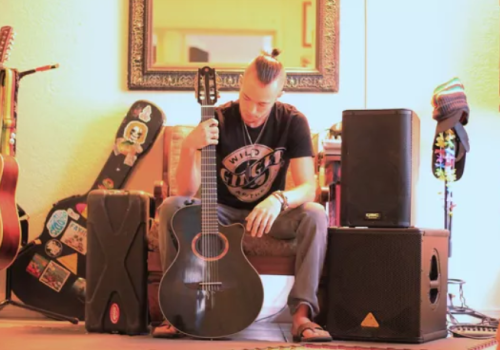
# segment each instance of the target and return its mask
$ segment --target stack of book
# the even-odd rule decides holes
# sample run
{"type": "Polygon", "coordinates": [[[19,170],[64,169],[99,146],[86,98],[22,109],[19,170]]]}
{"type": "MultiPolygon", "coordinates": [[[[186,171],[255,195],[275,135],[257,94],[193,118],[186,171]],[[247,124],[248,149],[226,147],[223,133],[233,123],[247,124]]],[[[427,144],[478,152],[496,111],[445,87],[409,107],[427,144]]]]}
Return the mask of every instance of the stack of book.
{"type": "Polygon", "coordinates": [[[340,226],[340,190],[341,168],[341,138],[338,134],[336,137],[333,137],[323,140],[322,144],[323,148],[323,157],[322,162],[324,166],[324,174],[322,183],[329,188],[329,197],[326,206],[328,214],[330,227],[336,227],[340,226]]]}

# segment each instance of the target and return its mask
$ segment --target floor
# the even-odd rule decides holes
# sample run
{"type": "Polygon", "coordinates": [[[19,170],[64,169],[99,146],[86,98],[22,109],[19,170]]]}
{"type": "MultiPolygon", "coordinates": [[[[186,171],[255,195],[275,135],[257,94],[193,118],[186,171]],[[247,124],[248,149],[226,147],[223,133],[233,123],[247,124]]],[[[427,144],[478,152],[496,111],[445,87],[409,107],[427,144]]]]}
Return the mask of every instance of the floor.
{"type": "MultiPolygon", "coordinates": [[[[195,340],[187,338],[174,340],[166,339],[155,339],[148,335],[134,336],[107,334],[87,333],[83,323],[76,325],[63,322],[39,320],[5,319],[0,319],[0,349],[51,350],[65,350],[71,348],[75,350],[98,350],[102,349],[111,350],[145,349],[149,350],[164,349],[172,350],[189,349],[224,350],[263,349],[284,349],[301,345],[292,343],[288,324],[268,323],[263,322],[254,324],[246,330],[238,334],[229,340],[207,341],[195,340]]],[[[348,342],[335,341],[324,345],[326,349],[343,349],[356,346],[360,349],[367,350],[386,347],[395,350],[421,349],[430,350],[495,350],[495,345],[490,341],[491,346],[486,346],[484,341],[452,337],[422,344],[395,344],[348,342]]]]}

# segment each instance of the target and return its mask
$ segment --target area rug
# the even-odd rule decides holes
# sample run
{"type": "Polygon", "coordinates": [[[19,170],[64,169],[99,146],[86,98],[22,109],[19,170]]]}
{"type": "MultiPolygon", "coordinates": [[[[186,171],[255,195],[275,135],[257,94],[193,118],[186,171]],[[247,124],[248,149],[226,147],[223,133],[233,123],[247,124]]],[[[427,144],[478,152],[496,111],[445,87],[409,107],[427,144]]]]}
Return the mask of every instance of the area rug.
{"type": "Polygon", "coordinates": [[[334,350],[429,350],[425,348],[414,349],[416,348],[411,349],[402,347],[383,347],[361,346],[357,346],[335,345],[325,345],[327,344],[319,345],[308,345],[302,345],[282,347],[270,347],[247,349],[241,349],[244,350],[313,350],[317,349],[334,350]]]}
{"type": "MultiPolygon", "coordinates": [[[[284,347],[270,347],[247,349],[240,349],[243,350],[312,350],[316,349],[335,350],[429,350],[426,348],[417,348],[413,347],[410,349],[406,347],[397,346],[385,347],[361,346],[334,345],[322,344],[315,345],[311,344],[304,344],[302,345],[295,345],[284,347]]],[[[470,347],[463,350],[496,350],[497,342],[495,339],[490,339],[470,347]]]]}
{"type": "Polygon", "coordinates": [[[497,348],[498,343],[496,339],[490,339],[474,346],[467,348],[467,350],[496,350],[497,348]]]}

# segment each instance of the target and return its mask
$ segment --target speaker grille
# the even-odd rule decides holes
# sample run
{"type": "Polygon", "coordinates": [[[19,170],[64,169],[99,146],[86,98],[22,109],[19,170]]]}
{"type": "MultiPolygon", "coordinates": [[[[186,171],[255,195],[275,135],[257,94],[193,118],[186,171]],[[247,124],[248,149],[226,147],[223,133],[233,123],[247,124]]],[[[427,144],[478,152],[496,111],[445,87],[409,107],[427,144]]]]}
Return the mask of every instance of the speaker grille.
{"type": "Polygon", "coordinates": [[[403,234],[389,231],[376,232],[359,229],[354,233],[347,231],[337,230],[330,234],[329,251],[330,260],[329,303],[330,307],[329,318],[329,329],[332,334],[353,335],[370,338],[401,338],[419,335],[421,263],[421,235],[417,232],[403,234]],[[376,328],[362,326],[363,321],[371,313],[380,327],[376,328]]]}

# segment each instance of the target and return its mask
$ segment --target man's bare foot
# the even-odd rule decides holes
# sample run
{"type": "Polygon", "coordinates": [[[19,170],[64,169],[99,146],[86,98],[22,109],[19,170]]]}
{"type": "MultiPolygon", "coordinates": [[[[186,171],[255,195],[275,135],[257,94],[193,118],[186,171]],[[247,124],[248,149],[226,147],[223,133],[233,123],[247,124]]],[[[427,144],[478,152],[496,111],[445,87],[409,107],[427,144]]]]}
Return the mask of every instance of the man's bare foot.
{"type": "Polygon", "coordinates": [[[291,333],[295,342],[328,342],[332,340],[332,339],[329,333],[321,328],[319,325],[311,321],[308,317],[309,313],[309,309],[307,305],[300,305],[296,312],[293,316],[291,333]]]}
{"type": "Polygon", "coordinates": [[[182,336],[182,334],[175,329],[170,323],[165,320],[158,326],[154,328],[152,332],[152,336],[156,338],[177,338],[182,336]]]}

